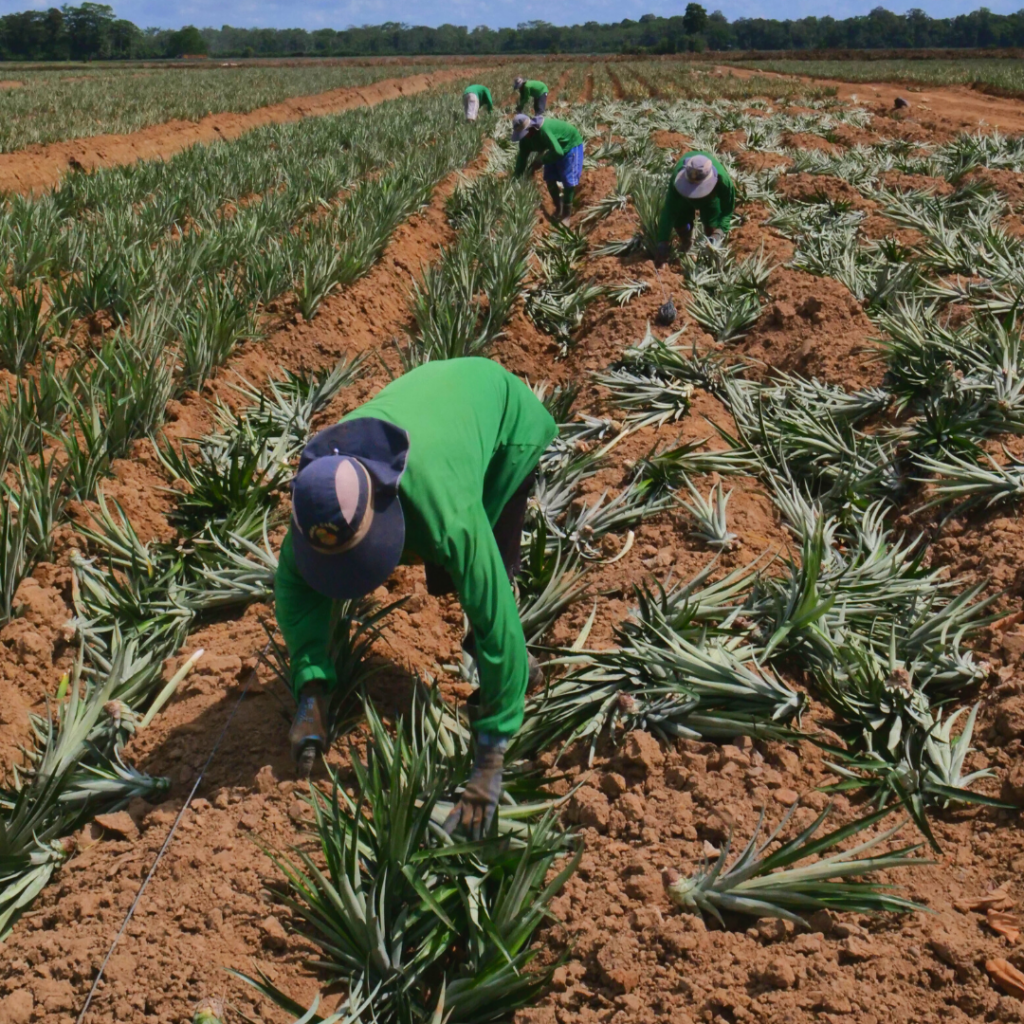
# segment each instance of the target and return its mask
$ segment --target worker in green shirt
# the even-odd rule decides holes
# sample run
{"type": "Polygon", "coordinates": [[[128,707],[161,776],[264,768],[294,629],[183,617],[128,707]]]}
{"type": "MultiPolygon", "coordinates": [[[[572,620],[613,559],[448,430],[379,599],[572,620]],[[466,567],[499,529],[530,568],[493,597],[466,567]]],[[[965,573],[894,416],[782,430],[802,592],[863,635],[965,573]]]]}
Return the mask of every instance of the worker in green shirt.
{"type": "Polygon", "coordinates": [[[463,647],[476,659],[480,681],[481,715],[475,720],[476,752],[472,776],[446,826],[451,833],[460,824],[477,839],[488,829],[500,794],[505,748],[522,723],[527,685],[534,667],[528,654],[511,582],[518,570],[523,519],[539,458],[558,431],[555,422],[527,385],[493,361],[480,357],[429,362],[403,375],[335,425],[318,433],[304,449],[292,487],[292,519],[281,549],[275,584],[276,616],[290,654],[291,684],[299,705],[289,736],[300,773],[307,773],[327,744],[325,696],[339,682],[329,650],[332,602],[363,597],[382,585],[400,562],[425,562],[428,592],[435,595],[456,592],[472,627],[463,647]]]}
{"type": "Polygon", "coordinates": [[[512,141],[517,142],[519,149],[513,174],[517,177],[525,173],[531,153],[542,153],[541,161],[544,167],[544,179],[554,204],[554,218],[568,227],[570,221],[575,192],[581,178],[584,156],[583,138],[578,130],[568,122],[541,116],[531,118],[521,113],[513,117],[512,141]]]}
{"type": "Polygon", "coordinates": [[[527,103],[532,99],[535,116],[545,114],[548,96],[548,88],[545,83],[537,80],[528,80],[518,75],[513,82],[513,87],[520,94],[516,109],[516,113],[522,113],[527,103]]]}
{"type": "Polygon", "coordinates": [[[463,92],[463,102],[466,121],[476,121],[481,104],[490,112],[493,111],[493,103],[490,91],[486,86],[477,84],[468,86],[463,92]]]}
{"type": "Polygon", "coordinates": [[[683,155],[674,168],[659,223],[655,263],[660,266],[669,258],[671,233],[674,227],[680,235],[680,248],[684,253],[691,248],[695,216],[699,213],[705,233],[712,243],[718,244],[730,229],[732,216],[736,203],[735,187],[727,171],[717,158],[705,152],[691,151],[683,155]]]}

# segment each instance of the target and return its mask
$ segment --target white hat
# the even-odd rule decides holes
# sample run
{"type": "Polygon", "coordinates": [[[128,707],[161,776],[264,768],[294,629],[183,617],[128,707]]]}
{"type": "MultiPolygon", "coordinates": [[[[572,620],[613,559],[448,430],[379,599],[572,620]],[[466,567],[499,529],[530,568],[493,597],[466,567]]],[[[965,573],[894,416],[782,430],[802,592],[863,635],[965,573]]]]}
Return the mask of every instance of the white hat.
{"type": "Polygon", "coordinates": [[[513,142],[520,142],[525,136],[534,125],[534,121],[525,113],[518,113],[513,117],[512,126],[513,129],[511,137],[513,142]]]}
{"type": "Polygon", "coordinates": [[[516,76],[514,79],[513,84],[514,89],[519,90],[522,88],[525,83],[526,79],[520,76],[516,76]]]}
{"type": "Polygon", "coordinates": [[[714,190],[718,180],[718,173],[709,157],[702,155],[694,155],[687,159],[682,169],[675,179],[675,188],[684,198],[697,199],[704,198],[714,190]]]}

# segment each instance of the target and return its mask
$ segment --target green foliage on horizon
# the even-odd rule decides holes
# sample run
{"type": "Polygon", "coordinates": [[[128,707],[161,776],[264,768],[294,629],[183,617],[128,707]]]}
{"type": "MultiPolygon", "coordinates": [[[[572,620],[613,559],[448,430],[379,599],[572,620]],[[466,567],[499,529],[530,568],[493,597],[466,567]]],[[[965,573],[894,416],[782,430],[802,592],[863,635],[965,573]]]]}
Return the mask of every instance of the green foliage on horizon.
{"type": "Polygon", "coordinates": [[[111,6],[87,2],[77,6],[24,11],[0,17],[0,60],[79,60],[174,57],[209,53],[215,56],[364,56],[544,53],[673,53],[733,50],[779,50],[977,48],[1024,46],[1024,11],[1001,16],[984,8],[952,18],[932,18],[916,7],[901,16],[878,6],[866,15],[838,20],[830,16],[785,20],[744,17],[731,22],[718,10],[710,14],[698,3],[688,3],[684,13],[666,18],[650,14],[603,25],[593,21],[566,27],[535,19],[504,28],[445,24],[435,28],[396,22],[332,29],[205,28],[187,26],[178,30],[140,29],[130,21],[116,18],[111,6]]]}

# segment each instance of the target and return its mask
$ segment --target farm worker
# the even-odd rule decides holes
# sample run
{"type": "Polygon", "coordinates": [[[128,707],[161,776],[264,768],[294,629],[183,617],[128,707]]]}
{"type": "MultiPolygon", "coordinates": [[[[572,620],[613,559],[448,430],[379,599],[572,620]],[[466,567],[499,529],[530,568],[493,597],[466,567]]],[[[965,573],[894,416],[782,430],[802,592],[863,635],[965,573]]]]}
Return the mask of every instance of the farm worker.
{"type": "Polygon", "coordinates": [[[512,138],[520,146],[513,174],[518,177],[524,173],[531,153],[541,153],[545,181],[555,207],[555,217],[568,226],[572,211],[575,190],[580,180],[584,157],[583,139],[579,131],[568,122],[541,116],[531,118],[521,113],[514,116],[512,138]],[[559,184],[563,185],[563,191],[559,191],[559,184]]]}
{"type": "Polygon", "coordinates": [[[318,433],[304,449],[292,487],[292,518],[281,548],[275,587],[277,621],[290,653],[291,683],[299,706],[288,737],[301,772],[308,772],[318,751],[325,751],[328,743],[325,698],[338,682],[329,649],[333,602],[363,597],[382,585],[400,562],[424,561],[430,594],[457,593],[472,627],[463,647],[476,658],[480,680],[481,715],[475,720],[476,754],[471,778],[445,826],[452,833],[460,824],[475,838],[487,831],[500,796],[505,748],[522,723],[528,679],[539,681],[539,666],[529,658],[511,581],[518,572],[523,518],[539,458],[558,431],[555,422],[527,385],[489,358],[461,358],[429,362],[402,375],[335,425],[318,433]]]}
{"type": "Polygon", "coordinates": [[[476,121],[481,104],[485,106],[488,111],[493,111],[493,103],[490,91],[485,85],[470,85],[463,92],[463,102],[466,121],[476,121]]]}
{"type": "Polygon", "coordinates": [[[680,233],[680,249],[685,252],[691,248],[695,216],[699,213],[705,233],[714,244],[720,242],[729,230],[736,201],[735,187],[728,173],[718,159],[706,152],[692,151],[683,155],[673,169],[666,199],[660,216],[655,262],[659,266],[668,259],[670,251],[669,243],[673,227],[680,233]]]}
{"type": "Polygon", "coordinates": [[[545,113],[548,95],[548,88],[545,83],[537,80],[528,80],[518,75],[514,80],[513,87],[520,94],[516,109],[516,113],[521,113],[531,98],[533,102],[534,114],[539,115],[545,113]]]}

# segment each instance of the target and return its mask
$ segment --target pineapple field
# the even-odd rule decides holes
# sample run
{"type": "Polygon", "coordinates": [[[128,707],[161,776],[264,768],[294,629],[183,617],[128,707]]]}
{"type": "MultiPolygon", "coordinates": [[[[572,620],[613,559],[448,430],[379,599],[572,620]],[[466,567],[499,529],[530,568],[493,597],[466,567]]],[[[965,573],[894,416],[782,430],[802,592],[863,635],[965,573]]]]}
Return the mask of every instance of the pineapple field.
{"type": "Polygon", "coordinates": [[[534,71],[550,84],[550,112],[581,130],[587,154],[571,223],[556,223],[538,176],[512,179],[510,78],[529,62],[459,66],[420,91],[339,112],[270,124],[154,159],[67,173],[45,190],[8,192],[0,203],[0,484],[0,1024],[286,1022],[345,1024],[652,1024],[656,1022],[1023,1021],[1024,593],[1024,308],[1024,137],[1002,132],[955,105],[900,111],[824,85],[670,61],[569,62],[549,57],[534,71]],[[427,594],[422,567],[404,566],[367,599],[336,604],[330,641],[340,683],[331,696],[332,749],[308,782],[296,781],[286,733],[294,710],[288,654],[274,621],[273,584],[297,458],[308,439],[416,365],[466,356],[489,356],[528,382],[559,424],[528,506],[516,594],[524,633],[545,674],[506,757],[505,789],[491,836],[471,843],[441,828],[471,773],[474,741],[465,710],[477,677],[458,600],[427,594]],[[737,216],[722,245],[701,236],[657,273],[651,261],[672,166],[691,147],[717,154],[738,186],[737,216]],[[472,80],[495,85],[496,111],[466,123],[458,94],[472,80]]]}

